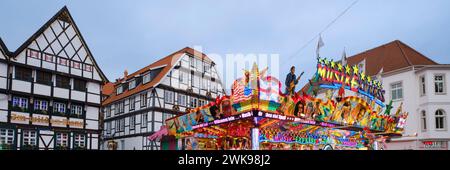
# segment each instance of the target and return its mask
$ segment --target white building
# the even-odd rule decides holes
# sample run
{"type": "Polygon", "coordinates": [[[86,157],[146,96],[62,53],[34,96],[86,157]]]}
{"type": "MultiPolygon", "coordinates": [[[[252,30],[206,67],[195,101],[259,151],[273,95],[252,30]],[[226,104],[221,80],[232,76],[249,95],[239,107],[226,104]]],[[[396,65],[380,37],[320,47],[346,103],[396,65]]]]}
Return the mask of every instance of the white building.
{"type": "MultiPolygon", "coordinates": [[[[438,149],[449,150],[448,146],[450,141],[450,134],[448,130],[449,119],[445,118],[450,111],[450,94],[446,92],[450,87],[448,80],[450,75],[450,65],[446,64],[439,64],[418,52],[412,48],[400,41],[397,40],[386,44],[348,58],[346,64],[353,65],[358,65],[369,75],[375,80],[379,75],[385,91],[385,103],[388,104],[390,100],[393,100],[393,108],[390,114],[394,114],[399,105],[403,102],[403,110],[409,113],[404,134],[404,137],[392,139],[388,144],[388,149],[396,150],[411,149],[417,150],[430,149],[436,150],[438,149]]],[[[318,92],[318,97],[324,97],[324,89],[318,92]]],[[[355,93],[351,92],[345,95],[355,95],[355,93]]],[[[303,88],[307,90],[309,86],[303,88]]]]}
{"type": "Polygon", "coordinates": [[[104,114],[102,149],[137,150],[160,150],[160,142],[151,142],[146,138],[160,129],[166,119],[179,114],[186,112],[188,108],[193,108],[207,104],[218,96],[223,96],[224,90],[216,69],[214,62],[205,55],[193,49],[186,47],[136,72],[129,75],[126,71],[123,78],[119,79],[114,83],[110,83],[104,86],[103,91],[105,98],[102,103],[104,114]]]}
{"type": "Polygon", "coordinates": [[[2,48],[0,63],[0,140],[3,148],[13,149],[99,149],[99,119],[101,96],[101,85],[107,80],[95,61],[67,8],[65,6],[14,52],[9,52],[2,48]],[[4,58],[5,53],[10,55],[6,66],[4,58]]]}

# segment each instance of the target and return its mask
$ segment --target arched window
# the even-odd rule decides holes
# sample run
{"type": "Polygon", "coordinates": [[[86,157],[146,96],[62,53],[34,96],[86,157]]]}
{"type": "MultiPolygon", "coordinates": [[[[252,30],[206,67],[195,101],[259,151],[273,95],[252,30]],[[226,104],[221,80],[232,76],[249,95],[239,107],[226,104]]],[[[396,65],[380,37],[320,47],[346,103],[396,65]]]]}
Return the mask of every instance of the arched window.
{"type": "Polygon", "coordinates": [[[435,118],[436,124],[435,122],[436,128],[436,129],[443,130],[441,129],[445,129],[445,123],[446,119],[445,112],[442,110],[440,109],[436,111],[435,114],[435,118]]]}
{"type": "Polygon", "coordinates": [[[424,111],[425,110],[421,111],[421,125],[422,131],[426,131],[427,129],[426,113],[425,111],[424,111]]]}

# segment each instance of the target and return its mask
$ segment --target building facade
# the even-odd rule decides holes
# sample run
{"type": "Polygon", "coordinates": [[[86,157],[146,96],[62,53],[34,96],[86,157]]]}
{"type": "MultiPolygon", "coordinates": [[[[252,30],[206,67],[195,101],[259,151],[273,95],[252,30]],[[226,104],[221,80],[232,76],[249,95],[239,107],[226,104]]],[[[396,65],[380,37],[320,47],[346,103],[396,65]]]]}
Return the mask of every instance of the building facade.
{"type": "Polygon", "coordinates": [[[213,61],[209,59],[206,55],[193,49],[186,47],[130,75],[126,71],[123,78],[119,79],[114,83],[110,83],[104,86],[105,99],[102,103],[104,114],[102,149],[137,150],[160,150],[160,142],[151,142],[146,138],[160,129],[166,119],[185,112],[192,108],[207,104],[215,100],[217,96],[223,96],[225,92],[213,61]]]}
{"type": "MultiPolygon", "coordinates": [[[[387,145],[387,149],[398,150],[425,150],[429,149],[436,150],[447,150],[450,143],[450,134],[448,128],[449,120],[445,117],[450,111],[450,95],[446,92],[450,88],[448,80],[450,73],[450,65],[437,63],[400,41],[397,40],[353,56],[347,59],[347,64],[352,65],[358,65],[367,75],[371,76],[374,80],[381,79],[385,93],[384,97],[386,104],[393,100],[393,108],[397,108],[403,103],[403,111],[409,113],[403,137],[392,139],[387,145]]],[[[318,92],[318,97],[325,98],[325,91],[323,90],[318,92]]],[[[359,95],[350,91],[347,95],[359,95]]],[[[310,87],[306,85],[303,89],[306,90],[310,87]]],[[[396,110],[392,110],[390,114],[394,114],[396,110]]]]}
{"type": "Polygon", "coordinates": [[[43,150],[66,149],[99,149],[99,119],[102,84],[108,81],[98,66],[67,8],[64,7],[46,23],[22,45],[14,52],[9,52],[2,48],[2,57],[0,61],[0,136],[2,149],[39,149],[43,150]],[[8,60],[3,59],[4,54],[8,54],[8,60]]]}

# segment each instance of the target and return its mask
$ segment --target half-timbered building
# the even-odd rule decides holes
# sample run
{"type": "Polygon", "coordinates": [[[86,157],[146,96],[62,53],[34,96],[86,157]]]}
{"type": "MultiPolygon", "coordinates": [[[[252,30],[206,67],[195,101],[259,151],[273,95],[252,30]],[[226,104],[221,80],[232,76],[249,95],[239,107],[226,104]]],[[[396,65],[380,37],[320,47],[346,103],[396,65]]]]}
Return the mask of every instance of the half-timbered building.
{"type": "Polygon", "coordinates": [[[7,68],[3,63],[4,53],[9,53],[2,51],[0,69],[0,125],[0,137],[2,144],[2,148],[11,149],[99,149],[99,118],[101,98],[101,87],[107,79],[100,69],[95,60],[68,10],[65,6],[14,52],[10,52],[7,68]]]}
{"type": "Polygon", "coordinates": [[[102,103],[104,114],[102,149],[139,150],[157,150],[161,147],[159,142],[150,142],[147,137],[160,129],[163,124],[165,119],[184,112],[188,109],[207,104],[218,96],[223,96],[224,90],[216,68],[214,62],[204,54],[193,49],[186,47],[143,68],[129,75],[125,70],[124,77],[104,86],[105,99],[102,103]]]}

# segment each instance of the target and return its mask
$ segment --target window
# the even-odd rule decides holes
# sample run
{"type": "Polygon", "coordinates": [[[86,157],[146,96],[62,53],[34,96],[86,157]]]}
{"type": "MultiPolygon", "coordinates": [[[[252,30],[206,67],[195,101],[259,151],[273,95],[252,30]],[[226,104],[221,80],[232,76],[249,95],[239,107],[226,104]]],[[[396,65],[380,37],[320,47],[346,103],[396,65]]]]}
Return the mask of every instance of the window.
{"type": "Polygon", "coordinates": [[[197,107],[197,99],[195,98],[191,98],[190,103],[190,107],[195,108],[197,107]]]}
{"type": "Polygon", "coordinates": [[[441,130],[445,129],[445,123],[446,119],[445,114],[443,110],[438,110],[435,112],[436,128],[437,130],[441,130]]]}
{"type": "Polygon", "coordinates": [[[135,122],[136,124],[135,119],[135,115],[133,115],[129,118],[130,122],[130,129],[133,130],[135,129],[135,122]]]}
{"type": "Polygon", "coordinates": [[[34,110],[47,111],[48,109],[48,101],[44,100],[36,99],[34,101],[34,110]]]}
{"type": "Polygon", "coordinates": [[[27,56],[30,57],[38,59],[40,59],[40,52],[34,50],[28,49],[27,52],[28,50],[27,56]]]}
{"type": "Polygon", "coordinates": [[[74,148],[85,148],[86,144],[86,135],[84,134],[75,134],[74,137],[74,148]]]}
{"type": "Polygon", "coordinates": [[[178,105],[182,106],[186,106],[186,95],[180,94],[178,94],[178,105]]]}
{"type": "Polygon", "coordinates": [[[217,91],[217,87],[215,82],[213,81],[211,81],[210,86],[212,92],[216,92],[217,91]]]}
{"type": "Polygon", "coordinates": [[[202,80],[202,84],[201,88],[205,90],[209,89],[208,88],[208,84],[207,86],[208,83],[208,80],[206,79],[202,79],[201,82],[202,80]]]}
{"type": "Polygon", "coordinates": [[[86,81],[77,79],[74,79],[74,90],[80,91],[84,91],[82,92],[86,91],[86,81]]]}
{"type": "Polygon", "coordinates": [[[136,80],[133,79],[133,80],[129,82],[129,88],[130,90],[135,88],[136,86],[136,80]]]}
{"type": "Polygon", "coordinates": [[[143,113],[145,114],[142,114],[142,118],[141,121],[142,119],[141,126],[143,127],[147,127],[148,118],[148,114],[147,113],[143,113]]]}
{"type": "Polygon", "coordinates": [[[147,93],[142,93],[140,96],[140,104],[141,108],[148,106],[147,105],[147,93]]]}
{"type": "Polygon", "coordinates": [[[420,93],[421,95],[425,95],[426,93],[426,87],[425,78],[426,77],[422,76],[420,78],[420,93]]]}
{"type": "Polygon", "coordinates": [[[111,134],[111,130],[112,126],[111,128],[111,122],[106,122],[106,128],[107,134],[111,134]]]}
{"type": "Polygon", "coordinates": [[[43,60],[49,62],[54,63],[54,59],[53,61],[54,56],[49,54],[45,54],[44,52],[43,56],[43,60]]]}
{"type": "Polygon", "coordinates": [[[427,112],[423,111],[421,113],[421,125],[422,131],[426,131],[427,127],[426,121],[427,123],[426,118],[426,113],[427,112]]]}
{"type": "Polygon", "coordinates": [[[198,59],[196,59],[197,64],[196,69],[197,67],[198,71],[202,72],[203,71],[202,68],[203,70],[202,62],[203,64],[202,60],[198,59]]]}
{"type": "Polygon", "coordinates": [[[190,57],[190,64],[192,68],[195,68],[196,64],[195,62],[195,58],[194,57],[190,57]]]}
{"type": "Polygon", "coordinates": [[[106,117],[110,117],[111,115],[111,107],[109,106],[105,108],[106,112],[106,117]]]}
{"type": "Polygon", "coordinates": [[[391,84],[391,96],[392,100],[399,100],[403,99],[403,94],[402,83],[401,82],[397,83],[391,84]]]}
{"type": "Polygon", "coordinates": [[[123,119],[120,119],[120,126],[119,131],[123,132],[125,128],[125,118],[121,118],[123,119]]]}
{"type": "Polygon", "coordinates": [[[27,68],[19,67],[16,66],[15,69],[15,79],[26,81],[32,81],[32,70],[27,68]]]}
{"type": "Polygon", "coordinates": [[[10,145],[14,144],[14,141],[15,133],[13,129],[6,129],[0,128],[0,144],[5,144],[10,145]]]}
{"type": "Polygon", "coordinates": [[[36,146],[37,144],[37,135],[36,131],[28,130],[24,130],[22,136],[23,134],[23,138],[22,145],[27,146],[36,146]]]}
{"type": "Polygon", "coordinates": [[[164,101],[167,103],[171,103],[171,105],[174,101],[174,93],[171,91],[165,90],[164,95],[164,101]]]}
{"type": "Polygon", "coordinates": [[[435,93],[438,94],[444,94],[445,92],[445,82],[444,75],[435,75],[435,93]]]}
{"type": "Polygon", "coordinates": [[[56,87],[65,88],[70,89],[70,78],[65,76],[57,75],[56,76],[56,87]]]}
{"type": "Polygon", "coordinates": [[[55,102],[54,101],[53,112],[58,113],[62,113],[62,114],[66,113],[66,105],[65,103],[55,102]]]}
{"type": "Polygon", "coordinates": [[[74,115],[81,116],[83,113],[83,106],[79,105],[76,105],[72,104],[71,107],[71,114],[74,115]]]}
{"type": "Polygon", "coordinates": [[[19,107],[25,109],[29,108],[28,107],[28,98],[26,98],[14,96],[13,99],[13,103],[12,101],[13,107],[19,107]]]}
{"type": "Polygon", "coordinates": [[[93,66],[92,65],[84,64],[84,71],[92,72],[93,70],[93,66]]]}
{"type": "Polygon", "coordinates": [[[187,77],[188,74],[184,72],[180,71],[179,77],[180,75],[179,80],[180,82],[186,84],[188,83],[188,75],[187,77]]]}
{"type": "Polygon", "coordinates": [[[130,111],[135,110],[135,97],[133,96],[134,97],[130,97],[129,100],[129,109],[130,111]]]}
{"type": "Polygon", "coordinates": [[[118,86],[116,90],[116,94],[120,94],[123,93],[123,86],[121,85],[119,86],[118,86]]]}
{"type": "Polygon", "coordinates": [[[68,140],[69,142],[69,137],[68,133],[57,133],[56,136],[56,146],[59,147],[68,147],[69,145],[68,140]]]}
{"type": "Polygon", "coordinates": [[[59,58],[59,63],[58,61],[59,65],[68,66],[68,60],[63,58],[59,58]]]}
{"type": "Polygon", "coordinates": [[[150,82],[151,78],[151,74],[149,73],[148,73],[144,75],[143,78],[143,84],[145,84],[149,82],[150,82]]]}
{"type": "Polygon", "coordinates": [[[80,62],[72,61],[72,68],[81,69],[81,63],[80,62]]]}
{"type": "Polygon", "coordinates": [[[124,101],[121,101],[115,104],[116,114],[123,113],[124,111],[124,101]]]}
{"type": "Polygon", "coordinates": [[[204,63],[204,71],[205,73],[209,73],[210,69],[210,65],[206,63],[204,63]]]}
{"type": "Polygon", "coordinates": [[[36,82],[41,84],[50,85],[52,84],[52,74],[47,72],[40,71],[36,71],[36,82]]]}

